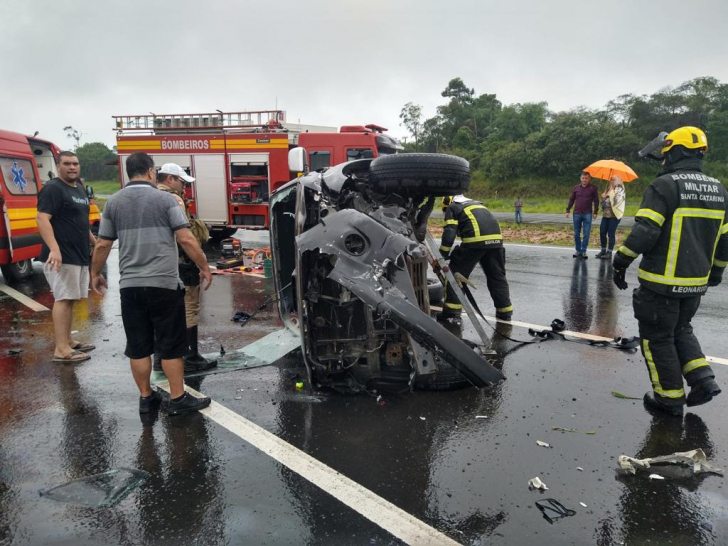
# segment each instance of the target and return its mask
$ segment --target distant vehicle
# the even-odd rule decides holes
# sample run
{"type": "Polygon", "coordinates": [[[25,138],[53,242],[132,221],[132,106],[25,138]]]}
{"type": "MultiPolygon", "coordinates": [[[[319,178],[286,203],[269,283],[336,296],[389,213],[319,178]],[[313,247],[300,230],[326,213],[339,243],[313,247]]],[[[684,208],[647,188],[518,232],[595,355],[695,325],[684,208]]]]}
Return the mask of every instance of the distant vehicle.
{"type": "Polygon", "coordinates": [[[238,228],[265,229],[269,227],[269,196],[292,178],[288,168],[288,150],[300,146],[306,149],[311,170],[318,170],[348,161],[395,153],[403,148],[394,138],[385,134],[386,128],[375,125],[359,126],[343,126],[337,133],[335,128],[286,123],[283,110],[266,111],[224,112],[189,114],[114,116],[117,134],[120,180],[122,186],[128,182],[124,161],[132,152],[143,151],[151,155],[158,167],[168,162],[177,163],[197,180],[186,187],[191,213],[208,224],[213,238],[222,239],[231,236],[238,228]]]}
{"type": "MultiPolygon", "coordinates": [[[[441,154],[402,154],[354,161],[304,175],[279,188],[271,197],[271,248],[279,314],[286,327],[298,333],[311,384],[323,385],[346,391],[362,391],[385,387],[427,389],[445,389],[469,385],[484,386],[503,379],[478,350],[454,335],[430,316],[430,301],[427,283],[428,257],[415,235],[429,215],[421,204],[431,196],[456,195],[468,189],[470,177],[468,162],[460,158],[441,154]]],[[[290,151],[291,170],[303,173],[310,153],[302,148],[290,151]]]]}
{"type": "MultiPolygon", "coordinates": [[[[61,150],[51,142],[19,133],[0,130],[0,203],[2,207],[3,219],[0,223],[0,269],[6,280],[17,281],[26,278],[32,274],[32,260],[40,256],[42,240],[36,223],[37,210],[37,196],[44,183],[57,176],[56,157],[61,150]]],[[[86,187],[90,202],[89,218],[91,230],[97,232],[100,221],[100,210],[92,200],[94,190],[90,187],[86,187]]]]}

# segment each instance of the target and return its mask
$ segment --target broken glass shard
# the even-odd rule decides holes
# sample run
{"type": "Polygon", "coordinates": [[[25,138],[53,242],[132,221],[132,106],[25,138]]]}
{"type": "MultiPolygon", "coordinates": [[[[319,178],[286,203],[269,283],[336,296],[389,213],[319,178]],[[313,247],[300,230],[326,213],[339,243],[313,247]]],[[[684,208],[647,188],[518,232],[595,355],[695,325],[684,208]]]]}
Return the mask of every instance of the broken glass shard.
{"type": "Polygon", "coordinates": [[[106,472],[85,477],[45,490],[39,491],[40,495],[61,502],[96,508],[106,508],[116,505],[132,491],[144,482],[150,475],[145,471],[127,468],[117,468],[106,472]]]}

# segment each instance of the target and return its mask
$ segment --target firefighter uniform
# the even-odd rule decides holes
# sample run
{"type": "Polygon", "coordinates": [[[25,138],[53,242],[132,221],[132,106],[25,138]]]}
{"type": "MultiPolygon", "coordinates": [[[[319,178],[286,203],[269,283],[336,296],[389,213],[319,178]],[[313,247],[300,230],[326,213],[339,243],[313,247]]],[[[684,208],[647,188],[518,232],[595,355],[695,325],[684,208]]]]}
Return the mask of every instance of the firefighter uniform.
{"type": "MultiPolygon", "coordinates": [[[[497,221],[483,204],[460,195],[453,198],[447,197],[443,199],[443,210],[445,210],[445,223],[440,250],[443,256],[450,259],[449,266],[453,274],[458,273],[468,278],[477,264],[480,264],[486,276],[487,286],[496,308],[496,317],[510,319],[513,311],[505,269],[505,251],[500,227],[497,221]],[[453,250],[452,246],[457,236],[461,238],[461,244],[453,250]]],[[[438,316],[445,319],[459,317],[462,311],[462,304],[446,281],[443,312],[438,316]]]]}
{"type": "Polygon", "coordinates": [[[639,286],[633,293],[634,314],[639,324],[642,350],[654,391],[645,395],[645,404],[680,416],[686,401],[683,378],[692,389],[686,400],[689,406],[707,402],[720,391],[714,380],[714,374],[693,331],[691,322],[708,287],[719,283],[728,260],[728,226],[726,215],[728,204],[728,192],[720,181],[702,173],[702,155],[707,148],[707,140],[703,132],[696,128],[686,127],[675,131],[666,137],[664,169],[646,190],[631,233],[615,255],[614,262],[615,284],[625,290],[624,271],[639,255],[643,255],[638,271],[639,286]]]}
{"type": "MultiPolygon", "coordinates": [[[[180,279],[185,287],[185,304],[187,335],[187,339],[189,347],[189,354],[184,358],[185,372],[205,370],[217,366],[217,360],[207,360],[199,353],[198,342],[198,328],[200,308],[200,276],[199,268],[189,258],[180,247],[179,252],[179,263],[178,267],[180,279]]],[[[189,222],[191,222],[191,217],[184,199],[184,194],[163,183],[158,183],[157,189],[173,194],[185,213],[189,222]]],[[[161,369],[161,363],[155,354],[154,369],[161,369]]],[[[165,168],[170,164],[165,164],[159,173],[166,173],[165,168]]],[[[199,244],[204,243],[198,239],[199,244]]]]}

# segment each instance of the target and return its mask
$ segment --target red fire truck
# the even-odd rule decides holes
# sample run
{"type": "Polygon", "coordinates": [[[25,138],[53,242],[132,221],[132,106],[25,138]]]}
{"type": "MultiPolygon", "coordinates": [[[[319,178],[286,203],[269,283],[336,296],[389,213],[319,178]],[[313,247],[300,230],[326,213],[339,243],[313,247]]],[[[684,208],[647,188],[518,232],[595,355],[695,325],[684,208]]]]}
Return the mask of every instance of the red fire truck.
{"type": "Polygon", "coordinates": [[[288,168],[288,150],[299,145],[307,150],[311,170],[316,170],[354,159],[369,158],[402,150],[400,142],[384,133],[388,129],[374,125],[341,127],[338,133],[335,128],[285,123],[285,112],[278,110],[201,113],[196,114],[136,115],[114,116],[119,160],[120,182],[122,186],[128,182],[124,160],[135,151],[144,151],[154,158],[157,168],[168,162],[177,163],[197,180],[186,188],[191,211],[209,226],[213,237],[225,238],[239,228],[267,229],[269,225],[268,208],[269,195],[292,178],[288,168]]]}

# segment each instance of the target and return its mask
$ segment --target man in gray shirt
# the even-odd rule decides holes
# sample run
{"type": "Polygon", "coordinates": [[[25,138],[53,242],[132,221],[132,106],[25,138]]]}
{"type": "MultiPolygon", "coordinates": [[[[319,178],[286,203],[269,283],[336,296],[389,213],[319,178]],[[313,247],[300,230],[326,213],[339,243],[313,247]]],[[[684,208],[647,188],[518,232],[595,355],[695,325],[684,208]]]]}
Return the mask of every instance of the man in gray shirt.
{"type": "Polygon", "coordinates": [[[114,240],[119,240],[120,285],[122,318],[127,339],[125,354],[130,360],[132,373],[140,392],[139,413],[150,413],[162,400],[162,394],[150,386],[152,366],[150,355],[156,351],[162,356],[162,366],[170,385],[169,415],[192,412],[210,405],[210,398],[195,398],[184,391],[183,358],[188,351],[186,335],[184,289],[178,275],[178,243],[200,270],[201,283],[205,290],[210,286],[212,278],[205,256],[190,229],[188,221],[172,195],[156,190],[156,174],[152,157],[138,151],[127,158],[126,167],[130,181],[125,188],[110,197],[104,209],[91,268],[91,288],[100,295],[108,285],[100,272],[107,259],[114,240]]]}

